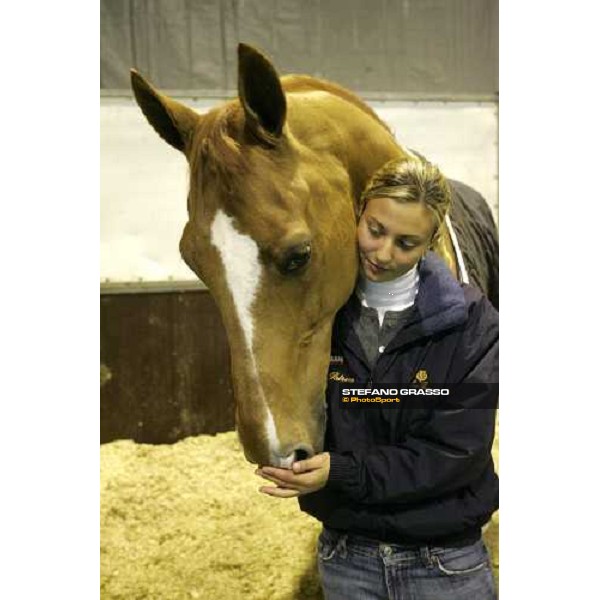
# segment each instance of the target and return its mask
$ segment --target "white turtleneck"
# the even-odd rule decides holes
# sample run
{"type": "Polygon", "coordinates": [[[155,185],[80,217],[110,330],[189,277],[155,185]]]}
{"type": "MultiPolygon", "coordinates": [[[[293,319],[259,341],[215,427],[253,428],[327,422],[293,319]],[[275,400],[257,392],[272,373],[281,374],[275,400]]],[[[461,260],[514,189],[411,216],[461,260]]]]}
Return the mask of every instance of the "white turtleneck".
{"type": "Polygon", "coordinates": [[[359,277],[356,293],[363,306],[377,309],[379,323],[381,327],[386,311],[400,311],[408,308],[413,305],[418,292],[419,282],[419,276],[416,264],[412,269],[403,275],[393,280],[386,282],[373,282],[369,280],[361,273],[359,277]]]}

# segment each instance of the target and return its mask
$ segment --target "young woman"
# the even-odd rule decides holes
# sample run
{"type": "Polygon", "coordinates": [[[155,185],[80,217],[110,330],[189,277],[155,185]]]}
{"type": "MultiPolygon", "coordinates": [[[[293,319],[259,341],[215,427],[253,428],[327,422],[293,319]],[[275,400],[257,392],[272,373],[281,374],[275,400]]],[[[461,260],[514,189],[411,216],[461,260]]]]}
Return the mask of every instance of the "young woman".
{"type": "Polygon", "coordinates": [[[256,472],[277,485],[261,487],[262,492],[276,497],[300,497],[300,507],[325,525],[318,541],[319,567],[326,599],[402,598],[406,600],[486,600],[496,597],[488,553],[481,539],[481,529],[498,507],[498,483],[490,452],[493,440],[498,376],[498,313],[476,288],[458,283],[443,262],[430,250],[451,201],[447,182],[436,167],[424,161],[392,161],[375,174],[363,195],[363,210],[358,227],[360,275],[355,294],[339,312],[334,326],[328,392],[328,420],[324,453],[294,464],[292,470],[263,467],[256,472]],[[352,387],[386,384],[455,385],[460,391],[459,403],[442,409],[420,400],[403,400],[397,407],[372,409],[343,408],[337,382],[352,387]]]}

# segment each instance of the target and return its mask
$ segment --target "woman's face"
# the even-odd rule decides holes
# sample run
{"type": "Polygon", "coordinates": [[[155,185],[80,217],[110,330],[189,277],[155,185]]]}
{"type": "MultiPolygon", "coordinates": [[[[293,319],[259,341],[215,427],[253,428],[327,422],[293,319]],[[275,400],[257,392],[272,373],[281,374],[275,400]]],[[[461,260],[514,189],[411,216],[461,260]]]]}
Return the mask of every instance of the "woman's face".
{"type": "Polygon", "coordinates": [[[399,202],[387,197],[377,197],[369,200],[359,221],[357,234],[361,271],[370,281],[377,282],[390,281],[407,273],[428,249],[435,227],[435,220],[430,210],[422,202],[399,202]]]}

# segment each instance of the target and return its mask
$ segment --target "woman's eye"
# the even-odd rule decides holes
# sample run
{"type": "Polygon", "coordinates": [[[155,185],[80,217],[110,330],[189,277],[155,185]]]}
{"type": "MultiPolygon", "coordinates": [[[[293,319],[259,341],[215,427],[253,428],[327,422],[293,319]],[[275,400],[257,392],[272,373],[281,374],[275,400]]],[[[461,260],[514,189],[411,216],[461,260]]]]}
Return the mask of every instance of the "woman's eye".
{"type": "Polygon", "coordinates": [[[372,236],[375,237],[380,237],[382,234],[380,230],[369,227],[369,231],[372,236]]]}
{"type": "Polygon", "coordinates": [[[406,240],[401,240],[396,241],[396,245],[403,250],[411,250],[413,249],[418,245],[414,243],[406,240]]]}

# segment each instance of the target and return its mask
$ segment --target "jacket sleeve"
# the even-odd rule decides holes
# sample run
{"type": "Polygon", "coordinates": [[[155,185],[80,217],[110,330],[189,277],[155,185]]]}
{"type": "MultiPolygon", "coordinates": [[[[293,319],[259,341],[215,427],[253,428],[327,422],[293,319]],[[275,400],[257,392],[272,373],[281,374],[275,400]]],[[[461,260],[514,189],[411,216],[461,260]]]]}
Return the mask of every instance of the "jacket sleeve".
{"type": "MultiPolygon", "coordinates": [[[[379,446],[365,450],[330,454],[330,472],[326,488],[340,494],[345,500],[364,504],[411,503],[441,496],[465,486],[480,475],[489,464],[495,428],[495,407],[497,403],[498,385],[486,386],[465,386],[467,393],[461,396],[460,405],[451,409],[437,408],[429,410],[425,419],[398,446],[379,446]]],[[[498,383],[498,315],[487,300],[483,299],[473,307],[466,327],[459,340],[452,364],[448,383],[498,383]]]]}

